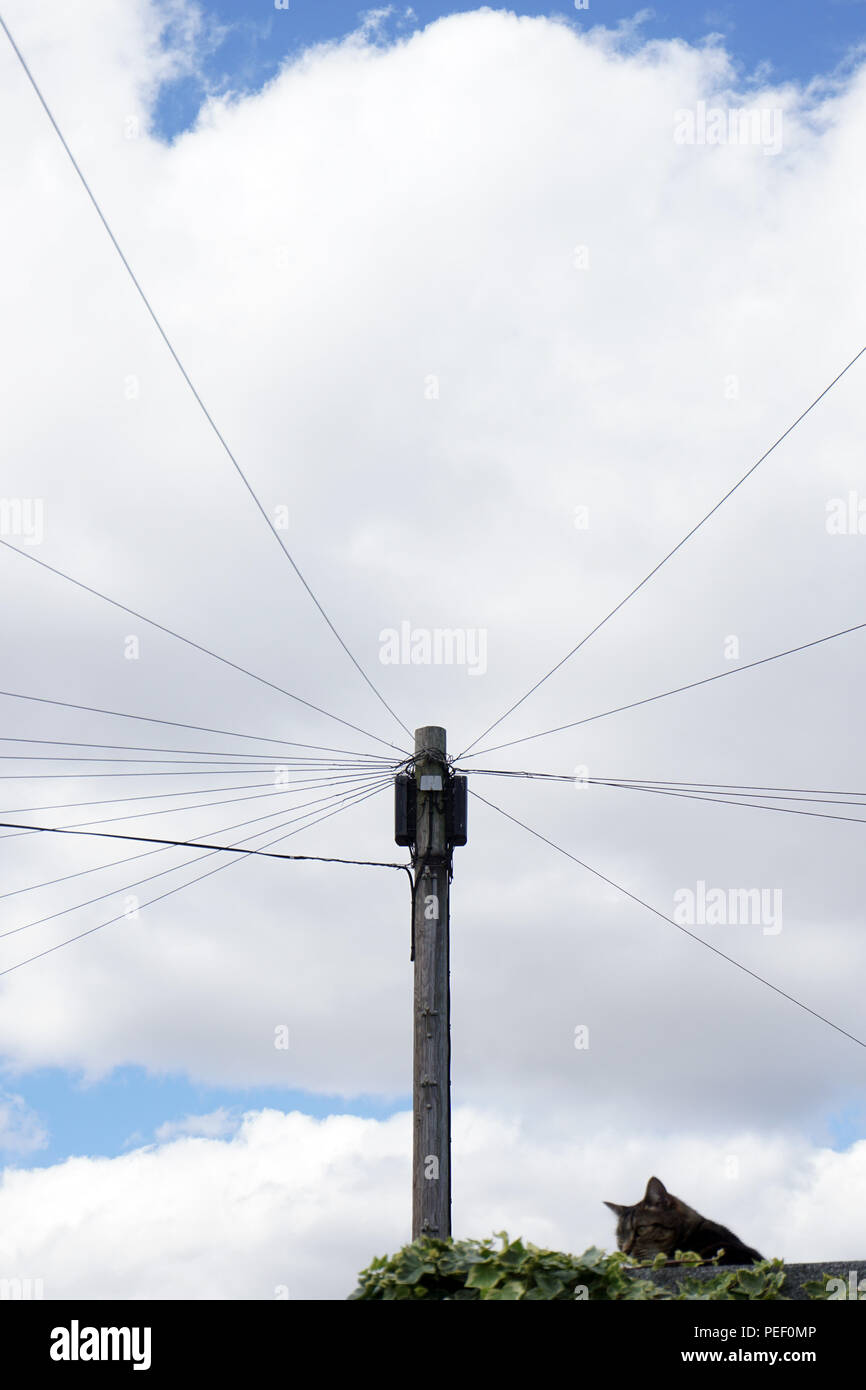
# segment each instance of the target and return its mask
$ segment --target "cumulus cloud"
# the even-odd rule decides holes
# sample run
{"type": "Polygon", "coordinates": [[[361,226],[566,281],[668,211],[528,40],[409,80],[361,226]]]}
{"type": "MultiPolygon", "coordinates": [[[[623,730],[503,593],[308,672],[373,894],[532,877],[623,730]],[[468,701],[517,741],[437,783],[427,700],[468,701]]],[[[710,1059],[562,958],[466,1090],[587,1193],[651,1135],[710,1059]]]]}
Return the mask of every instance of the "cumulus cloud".
{"type": "MultiPolygon", "coordinates": [[[[45,1298],[343,1299],[353,1289],[358,1272],[377,1254],[392,1253],[409,1239],[411,1117],[403,1113],[383,1122],[336,1115],[320,1121],[303,1114],[250,1113],[232,1138],[184,1137],[115,1158],[75,1158],[49,1169],[8,1171],[0,1195],[0,1275],[43,1279],[45,1298]]],[[[796,1260],[858,1260],[863,1244],[851,1228],[850,1213],[866,1200],[866,1144],[839,1153],[745,1132],[731,1138],[733,1153],[697,1139],[652,1141],[649,1135],[587,1137],[577,1124],[553,1139],[479,1109],[464,1107],[455,1113],[455,1141],[460,1160],[454,1196],[455,1235],[479,1237],[502,1229],[552,1248],[579,1252],[592,1244],[614,1249],[611,1218],[601,1200],[637,1201],[646,1183],[648,1160],[673,1191],[770,1254],[796,1260]]]]}
{"type": "Polygon", "coordinates": [[[183,1136],[214,1138],[226,1137],[234,1132],[240,1122],[239,1117],[234,1116],[223,1106],[215,1111],[200,1115],[187,1115],[183,1119],[165,1122],[155,1130],[155,1139],[161,1143],[183,1136]]]}

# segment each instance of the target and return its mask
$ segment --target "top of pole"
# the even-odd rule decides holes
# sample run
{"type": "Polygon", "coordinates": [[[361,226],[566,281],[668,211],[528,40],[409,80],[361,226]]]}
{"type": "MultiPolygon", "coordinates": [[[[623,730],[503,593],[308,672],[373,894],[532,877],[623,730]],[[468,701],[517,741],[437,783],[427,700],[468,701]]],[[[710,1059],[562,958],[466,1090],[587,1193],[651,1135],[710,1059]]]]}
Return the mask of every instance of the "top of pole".
{"type": "Polygon", "coordinates": [[[439,726],[423,726],[415,730],[415,758],[430,757],[436,761],[444,761],[446,756],[446,730],[439,726]]]}

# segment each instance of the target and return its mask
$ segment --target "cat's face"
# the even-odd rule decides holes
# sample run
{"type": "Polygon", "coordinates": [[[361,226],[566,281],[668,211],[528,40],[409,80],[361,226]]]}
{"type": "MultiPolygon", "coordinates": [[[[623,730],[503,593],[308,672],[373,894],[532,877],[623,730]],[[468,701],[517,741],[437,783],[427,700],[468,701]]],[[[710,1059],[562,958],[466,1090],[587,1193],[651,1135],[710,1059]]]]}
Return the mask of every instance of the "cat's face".
{"type": "Polygon", "coordinates": [[[609,1202],[604,1202],[617,1216],[616,1238],[619,1249],[636,1260],[648,1259],[660,1252],[670,1257],[679,1246],[681,1233],[693,1213],[685,1204],[667,1192],[661,1181],[653,1177],[649,1180],[644,1198],[634,1206],[624,1206],[609,1202]]]}

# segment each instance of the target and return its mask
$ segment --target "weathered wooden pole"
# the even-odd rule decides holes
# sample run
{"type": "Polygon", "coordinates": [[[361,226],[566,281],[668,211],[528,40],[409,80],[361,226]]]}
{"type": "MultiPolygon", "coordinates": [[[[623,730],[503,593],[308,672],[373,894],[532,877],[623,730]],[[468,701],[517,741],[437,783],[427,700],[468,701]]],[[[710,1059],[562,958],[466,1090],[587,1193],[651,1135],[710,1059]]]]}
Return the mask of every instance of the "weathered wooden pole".
{"type": "Polygon", "coordinates": [[[446,730],[437,726],[426,726],[415,731],[416,820],[415,824],[413,918],[414,974],[413,1170],[412,1239],[427,1236],[445,1238],[451,1234],[450,1002],[449,929],[449,893],[451,853],[448,824],[449,771],[446,758],[446,730]]]}

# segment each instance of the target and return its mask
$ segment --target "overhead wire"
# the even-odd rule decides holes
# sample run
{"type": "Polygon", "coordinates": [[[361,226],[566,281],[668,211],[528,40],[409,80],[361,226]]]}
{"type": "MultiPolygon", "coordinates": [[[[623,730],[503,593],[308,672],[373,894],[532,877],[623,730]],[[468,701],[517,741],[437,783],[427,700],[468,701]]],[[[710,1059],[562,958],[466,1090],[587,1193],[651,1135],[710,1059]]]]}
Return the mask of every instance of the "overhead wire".
{"type": "MultiPolygon", "coordinates": [[[[94,806],[127,804],[131,802],[149,801],[154,799],[165,800],[178,797],[213,795],[226,791],[239,791],[257,788],[273,788],[275,784],[273,777],[270,781],[243,785],[208,788],[186,789],[178,791],[143,794],[127,797],[114,797],[88,801],[8,808],[0,808],[0,815],[84,808],[94,806]]],[[[286,791],[305,789],[310,786],[325,785],[335,785],[370,776],[368,769],[342,773],[336,778],[330,773],[319,778],[296,781],[293,786],[286,785],[286,791]]]]}
{"type": "Polygon", "coordinates": [[[866,629],[866,621],[771,655],[659,693],[558,726],[500,744],[480,749],[473,753],[465,752],[454,759],[455,764],[464,757],[476,757],[508,748],[593,722],[646,705],[755,668],[823,644],[843,636],[866,629]]]}
{"type": "MultiPolygon", "coordinates": [[[[784,790],[738,787],[727,790],[719,784],[665,784],[642,779],[607,778],[562,774],[552,774],[489,769],[473,769],[473,774],[520,778],[648,792],[725,805],[737,806],[857,823],[866,823],[866,818],[838,815],[817,811],[808,811],[788,806],[762,804],[767,800],[804,802],[813,805],[842,805],[866,809],[866,800],[843,800],[845,794],[809,795],[785,794],[784,790]]],[[[866,798],[866,793],[849,794],[866,798]]]]}
{"type": "MultiPolygon", "coordinates": [[[[185,768],[187,772],[167,775],[194,775],[197,768],[209,768],[246,771],[261,771],[276,767],[313,772],[395,765],[386,760],[382,762],[356,759],[298,757],[277,752],[276,756],[255,755],[230,757],[215,755],[198,759],[178,757],[139,758],[125,757],[103,757],[57,754],[0,754],[0,763],[67,765],[108,765],[122,770],[106,775],[131,776],[138,775],[125,769],[137,767],[170,768],[174,767],[185,768]]],[[[81,771],[68,774],[83,777],[94,775],[81,771]]],[[[8,775],[23,776],[35,776],[39,774],[25,772],[8,775]]]]}
{"type": "MultiPolygon", "coordinates": [[[[1,978],[58,950],[121,920],[126,919],[126,913],[122,913],[110,919],[51,946],[15,964],[0,971],[1,978]]],[[[153,899],[138,905],[138,910],[164,900],[164,899],[242,860],[236,859],[218,865],[184,884],[178,885],[153,899]]],[[[351,803],[332,809],[310,824],[317,824],[333,815],[340,813],[378,794],[384,789],[380,787],[357,796],[351,803]]],[[[274,844],[311,826],[303,826],[269,843],[274,844]]],[[[236,852],[245,859],[262,852],[240,849],[236,852]]],[[[345,862],[333,860],[331,862],[345,862]]]]}
{"type": "MultiPolygon", "coordinates": [[[[273,796],[283,797],[294,794],[294,789],[289,788],[281,791],[259,792],[252,796],[233,797],[214,802],[199,803],[189,806],[162,808],[144,812],[133,812],[128,815],[124,815],[77,823],[71,826],[60,828],[69,829],[132,820],[139,820],[157,815],[167,815],[200,810],[222,805],[255,800],[268,799],[273,796]]],[[[28,830],[18,832],[0,837],[0,842],[29,835],[34,832],[28,830]]]]}
{"type": "MultiPolygon", "coordinates": [[[[866,818],[840,815],[824,812],[804,810],[788,806],[769,805],[742,799],[726,799],[718,796],[704,795],[659,787],[641,786],[625,783],[600,783],[600,785],[616,786],[620,789],[639,791],[682,799],[697,800],[717,804],[763,810],[778,813],[790,814],[853,823],[866,823],[866,818]]],[[[842,804],[861,805],[866,810],[866,803],[853,803],[842,804]]]]}
{"type": "MultiPolygon", "coordinates": [[[[125,833],[97,831],[74,827],[39,826],[29,825],[23,828],[30,832],[81,836],[89,838],[120,840],[144,843],[151,843],[161,846],[195,847],[195,842],[207,836],[226,834],[232,831],[282,815],[287,808],[280,809],[209,831],[185,840],[143,836],[125,833]]],[[[103,864],[96,865],[45,881],[0,894],[0,900],[27,892],[35,891],[88,874],[119,866],[161,852],[157,849],[147,851],[103,864]]],[[[2,827],[15,828],[12,823],[2,823],[2,827]]],[[[382,782],[386,785],[391,781],[390,776],[382,782]]],[[[222,846],[208,846],[212,848],[227,848],[222,846]]],[[[275,827],[268,827],[268,833],[275,827]]]]}
{"type": "Polygon", "coordinates": [[[866,1048],[866,1042],[769,980],[707,941],[620,884],[591,866],[552,840],[476,792],[471,792],[473,796],[536,838],[570,859],[591,874],[650,912],[708,950],[712,952],[813,1017],[860,1046],[866,1048]]]}
{"type": "MultiPolygon", "coordinates": [[[[392,761],[385,754],[357,751],[280,739],[272,736],[242,733],[90,706],[9,691],[0,691],[0,696],[129,719],[181,728],[199,732],[223,734],[232,737],[349,756],[364,760],[392,761]]],[[[211,755],[217,750],[164,749],[146,745],[122,745],[5,735],[0,737],[0,742],[28,743],[53,746],[94,748],[103,750],[199,754],[211,755]]],[[[269,758],[278,756],[271,753],[251,753],[239,751],[223,755],[229,757],[269,758]]]]}
{"type": "Polygon", "coordinates": [[[522,704],[585,645],[615,614],[619,612],[704,525],[755,472],[758,468],[826,396],[866,352],[865,344],[846,365],[739,479],[716,503],[614,608],[609,611],[565,656],[463,750],[462,757],[522,704]]]}
{"type": "MultiPolygon", "coordinates": [[[[195,770],[146,772],[140,771],[105,772],[25,773],[0,773],[0,781],[13,780],[29,782],[39,780],[75,780],[79,782],[104,779],[179,778],[214,776],[258,775],[267,770],[267,766],[210,768],[199,764],[195,770]]],[[[327,773],[356,770],[360,772],[370,771],[357,765],[351,765],[346,768],[332,768],[327,773]]]]}
{"type": "Polygon", "coordinates": [[[584,776],[576,773],[566,774],[503,769],[472,768],[472,775],[486,775],[550,781],[563,783],[614,786],[647,786],[653,788],[717,791],[732,796],[751,796],[755,795],[782,800],[809,800],[826,804],[844,804],[855,805],[866,804],[861,801],[838,801],[834,798],[851,797],[866,798],[866,792],[802,788],[782,788],[757,785],[690,781],[673,781],[669,779],[652,779],[584,776]]]}
{"type": "MultiPolygon", "coordinates": [[[[217,845],[196,845],[191,842],[186,842],[189,848],[196,848],[199,852],[189,859],[126,885],[119,889],[113,889],[72,906],[64,908],[34,921],[0,932],[0,940],[41,925],[109,898],[127,894],[134,888],[153,881],[168,874],[174,873],[218,852],[237,852],[237,847],[217,845]]],[[[371,789],[368,782],[363,788],[356,788],[351,792],[332,793],[329,797],[319,798],[305,805],[340,804],[356,791],[371,789]]],[[[315,813],[307,811],[305,815],[293,816],[279,826],[257,832],[245,839],[254,839],[267,834],[277,828],[281,829],[300,820],[310,819],[315,813]]],[[[164,842],[163,847],[155,852],[162,853],[184,842],[164,842]]],[[[303,807],[293,807],[292,811],[300,811],[303,807]]]]}
{"type": "Polygon", "coordinates": [[[127,259],[56,120],[35,78],[1,15],[0,23],[15,54],[88,197],[151,319],[195,400],[258,510],[307,593],[331,632],[377,699],[411,738],[410,731],[390,706],[357,660],[336,628],[299,568],[279,532],[272,522],[253,487],[195,386],[127,259]]]}
{"type": "Polygon", "coordinates": [[[194,640],[124,604],[81,580],[39,558],[31,552],[22,550],[0,536],[0,545],[51,573],[66,580],[90,595],[100,598],[112,606],[163,633],[218,661],[228,667],[289,698],[321,715],[399,752],[406,753],[397,745],[323,708],[194,640]]]}

